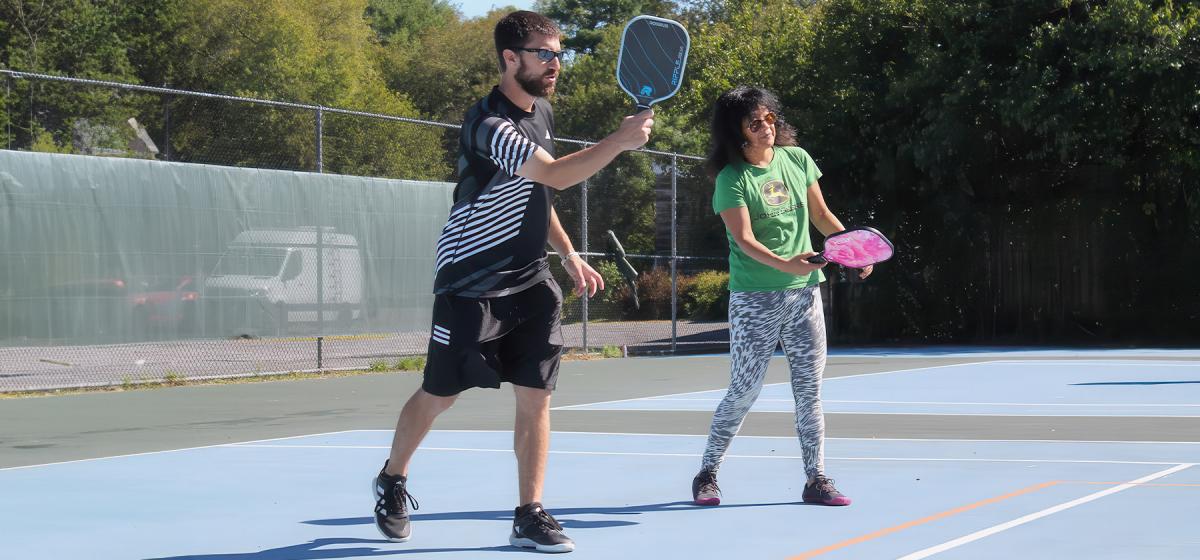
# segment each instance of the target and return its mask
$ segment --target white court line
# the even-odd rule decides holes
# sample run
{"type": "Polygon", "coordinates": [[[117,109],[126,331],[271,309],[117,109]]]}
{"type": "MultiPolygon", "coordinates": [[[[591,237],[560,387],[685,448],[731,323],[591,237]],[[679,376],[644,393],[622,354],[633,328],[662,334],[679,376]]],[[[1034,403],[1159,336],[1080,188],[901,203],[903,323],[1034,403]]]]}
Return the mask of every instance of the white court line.
{"type": "MultiPolygon", "coordinates": [[[[568,410],[594,406],[645,400],[659,400],[668,398],[702,394],[717,391],[724,392],[726,388],[714,389],[671,394],[623,399],[552,407],[551,410],[568,410]]],[[[899,373],[906,373],[918,371],[992,363],[992,361],[984,361],[980,362],[972,362],[896,370],[858,374],[824,378],[825,383],[843,379],[899,373]]],[[[773,386],[790,385],[786,382],[781,383],[773,383],[764,385],[764,389],[773,386]]]]}
{"type": "MultiPolygon", "coordinates": [[[[1125,403],[1019,403],[997,402],[955,402],[933,401],[896,401],[874,400],[843,400],[821,399],[822,403],[884,404],[915,405],[952,405],[1007,406],[1025,406],[1036,407],[1040,406],[1085,407],[1200,407],[1200,404],[1125,403]]],[[[716,402],[721,399],[654,398],[654,402],[716,402]]],[[[794,399],[759,398],[754,402],[776,402],[793,403],[794,399]]]]}
{"type": "Polygon", "coordinates": [[[1168,367],[1188,367],[1193,368],[1200,367],[1200,361],[1166,360],[1140,360],[1122,359],[1100,360],[1079,360],[1075,359],[1059,360],[1018,360],[1001,359],[991,361],[990,363],[1006,364],[1039,365],[1075,365],[1121,367],[1136,366],[1168,367]]]}
{"type": "Polygon", "coordinates": [[[87,462],[123,458],[144,456],[184,451],[226,447],[230,446],[254,444],[263,442],[278,441],[310,437],[335,435],[354,432],[359,430],[342,430],[339,431],[262,439],[236,443],[227,443],[145,452],[81,459],[30,465],[0,468],[0,471],[16,470],[87,462]]]}
{"type": "Polygon", "coordinates": [[[1000,524],[964,536],[902,557],[897,560],[919,560],[995,534],[1006,530],[1103,497],[1132,488],[1136,486],[1183,470],[1195,465],[1194,463],[1178,464],[1162,471],[1055,506],[1000,524]]]}
{"type": "MultiPolygon", "coordinates": [[[[1016,443],[1047,443],[1051,444],[1068,443],[1099,444],[1200,444],[1200,441],[1170,441],[1080,440],[1030,439],[985,439],[963,438],[897,438],[875,437],[826,437],[824,441],[887,441],[910,442],[940,442],[989,443],[995,442],[1016,443]]],[[[663,437],[708,438],[707,434],[638,433],[622,432],[569,431],[557,431],[552,434],[569,434],[615,436],[640,436],[663,437]]],[[[431,433],[445,432],[456,433],[486,433],[511,434],[513,430],[451,429],[431,430],[431,433]]],[[[796,436],[774,436],[744,435],[738,434],[737,439],[796,440],[796,436]]],[[[393,433],[393,429],[359,429],[345,432],[368,432],[393,433]]]]}
{"type": "MultiPolygon", "coordinates": [[[[356,429],[298,435],[201,446],[108,456],[38,464],[9,467],[0,467],[0,471],[18,470],[78,463],[170,453],[174,452],[217,448],[247,446],[268,442],[356,433],[393,433],[393,429],[356,429]]],[[[953,439],[931,438],[862,438],[826,437],[825,441],[865,441],[975,443],[1022,443],[1045,444],[1129,444],[1152,445],[1200,445],[1200,441],[1156,441],[1090,440],[1016,439],[953,439]]],[[[620,432],[572,431],[559,431],[552,434],[576,434],[583,435],[688,438],[707,438],[707,434],[630,433],[620,432]]],[[[512,434],[511,430],[441,429],[430,433],[449,433],[512,434]]],[[[795,436],[774,436],[738,435],[737,439],[796,440],[795,436]]],[[[1161,464],[1177,464],[1176,461],[1161,464]]],[[[267,444],[260,447],[275,447],[267,444]]],[[[388,449],[385,445],[380,449],[388,449]]]]}
{"type": "MultiPolygon", "coordinates": [[[[826,456],[824,460],[855,461],[921,462],[1003,463],[1094,464],[1140,465],[1179,465],[1178,461],[1083,460],[1062,459],[976,458],[888,457],[848,457],[826,456]]],[[[659,457],[684,458],[694,459],[701,457],[699,453],[626,452],[614,451],[584,451],[550,450],[549,454],[571,455],[659,457]]],[[[270,449],[307,449],[388,450],[391,446],[379,445],[281,445],[229,444],[233,448],[270,449]]],[[[494,453],[510,454],[514,451],[510,448],[419,447],[421,451],[494,453]]],[[[729,454],[725,458],[748,459],[768,459],[803,460],[803,455],[759,455],[729,454]]]]}

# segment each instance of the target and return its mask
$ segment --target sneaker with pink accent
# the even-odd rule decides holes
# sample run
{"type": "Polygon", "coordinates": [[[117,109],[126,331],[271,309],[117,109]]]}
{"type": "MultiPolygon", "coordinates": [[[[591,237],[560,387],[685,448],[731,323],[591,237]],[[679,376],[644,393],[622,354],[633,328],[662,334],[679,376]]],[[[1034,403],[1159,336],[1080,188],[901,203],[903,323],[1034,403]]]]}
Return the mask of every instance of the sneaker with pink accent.
{"type": "Polygon", "coordinates": [[[716,473],[708,470],[701,470],[693,479],[692,487],[693,499],[695,504],[703,506],[715,506],[720,504],[720,491],[717,484],[716,473]]]}
{"type": "Polygon", "coordinates": [[[835,488],[833,480],[823,475],[818,475],[811,484],[806,484],[802,494],[802,498],[805,503],[816,503],[831,506],[843,506],[850,505],[851,499],[841,493],[835,488]]]}

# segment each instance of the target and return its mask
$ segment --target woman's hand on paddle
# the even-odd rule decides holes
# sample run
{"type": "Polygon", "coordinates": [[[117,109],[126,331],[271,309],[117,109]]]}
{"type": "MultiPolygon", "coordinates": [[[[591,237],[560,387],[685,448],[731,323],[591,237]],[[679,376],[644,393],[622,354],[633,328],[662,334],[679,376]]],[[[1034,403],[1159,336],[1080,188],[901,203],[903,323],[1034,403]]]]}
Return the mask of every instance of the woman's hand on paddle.
{"type": "Polygon", "coordinates": [[[786,272],[800,276],[811,274],[814,271],[822,269],[827,263],[814,264],[808,261],[809,258],[819,254],[815,252],[809,251],[797,255],[788,260],[786,272]]]}

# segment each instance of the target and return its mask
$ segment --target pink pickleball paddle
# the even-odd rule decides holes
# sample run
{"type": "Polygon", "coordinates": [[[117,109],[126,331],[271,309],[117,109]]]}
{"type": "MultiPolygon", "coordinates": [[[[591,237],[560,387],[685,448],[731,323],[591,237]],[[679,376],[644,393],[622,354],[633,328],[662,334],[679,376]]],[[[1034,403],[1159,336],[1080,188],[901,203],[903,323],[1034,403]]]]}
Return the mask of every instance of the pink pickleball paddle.
{"type": "Polygon", "coordinates": [[[807,260],[812,263],[834,262],[850,268],[863,268],[890,259],[894,253],[894,246],[881,232],[869,227],[857,227],[831,235],[825,239],[824,252],[807,260]]]}

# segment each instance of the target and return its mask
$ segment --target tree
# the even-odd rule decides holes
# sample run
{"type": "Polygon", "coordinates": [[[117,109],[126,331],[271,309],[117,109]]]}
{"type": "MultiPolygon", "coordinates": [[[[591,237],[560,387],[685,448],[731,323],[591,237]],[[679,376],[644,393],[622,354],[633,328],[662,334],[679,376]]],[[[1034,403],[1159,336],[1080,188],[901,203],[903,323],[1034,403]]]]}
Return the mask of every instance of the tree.
{"type": "Polygon", "coordinates": [[[467,108],[491,91],[492,86],[499,82],[499,70],[492,37],[495,24],[508,11],[496,10],[484,17],[465,21],[454,21],[442,26],[427,28],[407,42],[386,45],[382,66],[387,85],[411,99],[420,113],[432,119],[452,123],[460,123],[467,108]]]}
{"type": "Polygon", "coordinates": [[[677,4],[669,0],[548,0],[539,7],[543,14],[559,23],[567,37],[563,42],[563,46],[583,54],[591,53],[604,38],[609,27],[623,27],[625,21],[637,15],[673,16],[677,4]]]}
{"type": "MultiPolygon", "coordinates": [[[[388,90],[375,62],[377,46],[363,17],[367,0],[319,0],[258,2],[249,0],[196,0],[188,4],[187,25],[180,33],[181,64],[178,72],[180,84],[187,89],[222,92],[240,96],[278,99],[399,116],[419,116],[406,97],[388,90]]],[[[181,100],[179,111],[182,122],[172,135],[182,157],[191,161],[237,158],[233,163],[301,169],[316,169],[315,116],[312,111],[221,102],[181,100]]],[[[441,147],[441,130],[356,117],[330,116],[326,130],[326,170],[405,178],[445,178],[449,173],[441,147]]]]}
{"type": "Polygon", "coordinates": [[[459,19],[459,14],[455,7],[446,0],[368,0],[365,16],[380,42],[385,45],[394,43],[405,44],[409,42],[417,35],[428,30],[451,24],[459,19]]]}
{"type": "MultiPolygon", "coordinates": [[[[12,69],[98,79],[138,83],[143,68],[148,68],[150,60],[162,60],[162,40],[172,30],[172,15],[180,2],[132,3],[112,1],[63,0],[2,0],[0,9],[0,63],[12,69]]],[[[124,95],[111,89],[57,83],[21,81],[13,85],[21,92],[8,102],[17,145],[31,145],[36,135],[41,145],[71,146],[74,124],[82,119],[93,125],[124,131],[128,127],[123,121],[153,109],[154,100],[145,96],[124,95]]]]}

